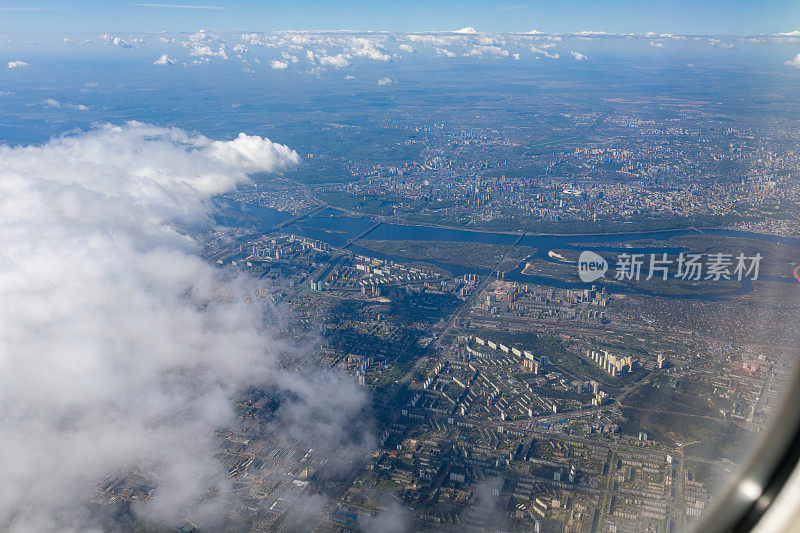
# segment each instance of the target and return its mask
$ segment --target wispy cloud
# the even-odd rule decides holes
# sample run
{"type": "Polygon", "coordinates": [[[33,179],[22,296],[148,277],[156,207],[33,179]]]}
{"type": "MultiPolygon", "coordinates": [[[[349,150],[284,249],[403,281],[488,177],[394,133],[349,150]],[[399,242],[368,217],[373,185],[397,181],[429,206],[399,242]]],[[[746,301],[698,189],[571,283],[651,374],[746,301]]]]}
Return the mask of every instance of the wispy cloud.
{"type": "Polygon", "coordinates": [[[65,103],[60,102],[52,98],[49,98],[43,101],[43,103],[46,107],[57,108],[70,109],[74,110],[85,111],[90,108],[85,105],[81,104],[65,103]]]}
{"type": "Polygon", "coordinates": [[[134,3],[131,5],[142,7],[170,8],[195,9],[222,10],[227,9],[227,7],[217,6],[204,5],[182,4],[174,4],[152,3],[134,3]]]}

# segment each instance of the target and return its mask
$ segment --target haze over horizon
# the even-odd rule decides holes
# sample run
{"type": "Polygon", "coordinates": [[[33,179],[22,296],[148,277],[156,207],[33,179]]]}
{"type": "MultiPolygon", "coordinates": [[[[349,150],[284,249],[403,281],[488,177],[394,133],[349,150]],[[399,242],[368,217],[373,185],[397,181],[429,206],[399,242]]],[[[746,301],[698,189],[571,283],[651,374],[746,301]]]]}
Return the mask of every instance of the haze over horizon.
{"type": "Polygon", "coordinates": [[[375,31],[449,31],[471,26],[481,31],[493,33],[527,32],[532,29],[554,33],[570,33],[588,30],[616,33],[644,33],[648,32],[711,35],[746,35],[783,33],[798,29],[787,27],[787,21],[800,19],[800,5],[782,0],[760,2],[711,0],[707,2],[693,2],[686,0],[648,2],[646,10],[635,1],[597,2],[590,0],[573,0],[568,2],[518,1],[500,4],[486,0],[462,2],[425,2],[418,0],[403,2],[371,2],[356,0],[320,5],[309,0],[292,1],[281,0],[267,4],[251,0],[208,2],[105,2],[98,0],[78,0],[66,6],[46,2],[26,4],[14,0],[0,2],[0,31],[74,32],[91,31],[150,31],[187,32],[203,28],[221,31],[329,30],[375,31]]]}

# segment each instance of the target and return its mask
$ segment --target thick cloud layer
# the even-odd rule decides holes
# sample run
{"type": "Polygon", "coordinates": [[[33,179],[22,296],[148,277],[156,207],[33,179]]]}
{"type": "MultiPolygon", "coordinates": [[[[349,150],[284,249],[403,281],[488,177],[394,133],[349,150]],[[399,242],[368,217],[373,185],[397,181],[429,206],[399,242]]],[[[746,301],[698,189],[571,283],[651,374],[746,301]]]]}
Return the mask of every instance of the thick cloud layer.
{"type": "MultiPolygon", "coordinates": [[[[244,388],[275,379],[280,344],[271,337],[263,307],[249,299],[254,281],[246,276],[221,272],[200,260],[189,230],[207,223],[209,198],[247,180],[247,173],[272,171],[298,164],[298,155],[285,146],[242,134],[233,141],[215,141],[178,130],[131,123],[122,127],[103,125],[90,132],[57,138],[39,147],[0,147],[0,470],[0,531],[84,530],[90,525],[85,510],[96,489],[96,483],[110,473],[131,467],[150,474],[158,486],[155,497],[138,510],[168,520],[191,507],[198,515],[219,513],[215,505],[226,497],[224,482],[219,481],[214,429],[232,421],[231,397],[244,388]],[[219,489],[202,509],[193,504],[211,488],[219,489]]],[[[313,405],[313,390],[305,391],[299,376],[288,389],[299,400],[295,415],[301,417],[303,405],[313,405]]],[[[339,417],[360,408],[359,398],[344,394],[339,417]]]]}

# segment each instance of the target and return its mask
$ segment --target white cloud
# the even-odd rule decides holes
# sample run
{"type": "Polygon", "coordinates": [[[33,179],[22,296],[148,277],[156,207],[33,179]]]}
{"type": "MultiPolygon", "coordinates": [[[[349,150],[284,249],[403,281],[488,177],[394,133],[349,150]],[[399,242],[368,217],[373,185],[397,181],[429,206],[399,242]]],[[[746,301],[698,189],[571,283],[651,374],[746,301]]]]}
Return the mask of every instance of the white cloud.
{"type": "Polygon", "coordinates": [[[48,107],[57,108],[72,109],[74,110],[85,111],[89,109],[86,105],[80,104],[66,103],[62,103],[52,98],[48,98],[43,101],[43,104],[48,107]]]}
{"type": "Polygon", "coordinates": [[[380,86],[386,86],[395,83],[391,78],[387,77],[381,77],[376,83],[380,86]]]}
{"type": "Polygon", "coordinates": [[[437,56],[439,56],[451,58],[456,57],[457,54],[447,49],[441,48],[435,48],[437,56]]]}
{"type": "Polygon", "coordinates": [[[528,32],[527,33],[527,34],[532,35],[540,35],[544,33],[540,31],[535,29],[533,29],[528,32]]]}
{"type": "Polygon", "coordinates": [[[516,60],[520,60],[520,54],[518,53],[514,53],[513,55],[513,59],[516,60]]]}
{"type": "Polygon", "coordinates": [[[598,37],[610,35],[608,33],[604,31],[588,30],[583,30],[585,31],[580,31],[573,34],[579,36],[592,37],[598,37]]]}
{"type": "Polygon", "coordinates": [[[509,57],[510,55],[509,51],[496,46],[486,46],[476,45],[462,55],[467,56],[481,57],[485,56],[494,57],[509,57]]]}
{"type": "Polygon", "coordinates": [[[385,52],[383,46],[370,39],[362,37],[355,37],[350,40],[349,45],[349,50],[352,55],[358,57],[362,57],[376,61],[386,62],[390,60],[391,56],[385,52]]]}
{"type": "Polygon", "coordinates": [[[539,54],[547,58],[554,59],[558,59],[560,54],[555,53],[551,53],[543,48],[551,48],[555,45],[549,44],[548,45],[544,45],[540,47],[531,46],[529,50],[535,54],[539,54]]]}
{"type": "Polygon", "coordinates": [[[467,34],[476,34],[479,32],[473,27],[469,26],[454,31],[454,33],[467,34]]]}
{"type": "Polygon", "coordinates": [[[660,48],[664,48],[665,46],[666,45],[662,42],[658,41],[650,41],[649,44],[650,46],[660,48]]]}
{"type": "Polygon", "coordinates": [[[130,49],[133,48],[133,44],[127,40],[117,37],[112,36],[108,34],[104,34],[99,37],[112,45],[130,49]]]}
{"type": "Polygon", "coordinates": [[[325,66],[331,66],[337,68],[344,68],[350,66],[350,64],[346,56],[342,54],[338,54],[335,56],[320,56],[318,59],[320,65],[325,66]]]}
{"type": "Polygon", "coordinates": [[[571,56],[576,60],[581,61],[589,60],[587,56],[581,53],[574,51],[570,51],[571,56]]]}
{"type": "Polygon", "coordinates": [[[14,60],[9,62],[8,61],[7,68],[11,69],[15,69],[22,68],[28,66],[28,63],[24,61],[18,60],[14,60]]]}
{"type": "Polygon", "coordinates": [[[721,40],[714,38],[708,38],[708,43],[712,46],[714,46],[722,48],[734,48],[734,45],[730,43],[726,43],[721,41],[721,40]]]}
{"type": "Polygon", "coordinates": [[[430,35],[406,34],[405,39],[411,42],[421,43],[436,46],[452,46],[458,43],[466,43],[469,37],[465,35],[430,35]]]}
{"type": "Polygon", "coordinates": [[[784,61],[783,65],[792,66],[798,68],[800,68],[800,53],[798,53],[794,58],[790,60],[784,61]]]}
{"type": "Polygon", "coordinates": [[[214,40],[215,36],[211,33],[203,29],[202,29],[190,35],[189,36],[189,40],[195,42],[209,42],[214,40]]]}
{"type": "Polygon", "coordinates": [[[191,46],[190,55],[204,58],[218,57],[222,59],[228,59],[228,58],[224,44],[220,44],[216,52],[209,45],[201,44],[192,44],[191,46]]]}
{"type": "Polygon", "coordinates": [[[274,69],[287,69],[288,67],[288,63],[284,61],[275,60],[271,60],[273,61],[270,61],[270,67],[274,69]]]}
{"type": "Polygon", "coordinates": [[[416,51],[412,47],[406,44],[400,44],[398,48],[400,50],[404,52],[410,53],[414,53],[416,51]]]}
{"type": "Polygon", "coordinates": [[[792,31],[781,33],[776,34],[780,36],[796,37],[800,37],[800,30],[793,30],[795,31],[792,31]]]}
{"type": "Polygon", "coordinates": [[[166,54],[163,54],[152,63],[155,65],[172,65],[176,63],[176,60],[165,53],[166,54]]]}
{"type": "MultiPolygon", "coordinates": [[[[367,399],[349,379],[334,377],[323,382],[280,370],[276,356],[296,349],[274,338],[276,311],[251,299],[259,281],[237,272],[217,270],[197,256],[201,248],[187,231],[207,225],[211,197],[247,181],[247,173],[269,172],[297,165],[299,158],[293,150],[257,136],[242,135],[231,141],[217,141],[178,130],[131,123],[120,127],[105,125],[87,133],[56,138],[40,146],[18,147],[0,146],[0,265],[0,406],[0,529],[12,532],[102,530],[87,508],[99,483],[109,474],[131,468],[147,473],[157,488],[150,500],[134,505],[133,512],[170,522],[186,511],[188,519],[226,515],[224,504],[234,498],[224,468],[213,456],[218,450],[213,431],[233,421],[232,399],[243,387],[268,385],[285,393],[276,424],[290,438],[315,438],[314,446],[348,441],[343,451],[363,448],[364,441],[351,439],[346,427],[367,399]]],[[[215,523],[208,521],[203,529],[215,530],[215,523]]]]}

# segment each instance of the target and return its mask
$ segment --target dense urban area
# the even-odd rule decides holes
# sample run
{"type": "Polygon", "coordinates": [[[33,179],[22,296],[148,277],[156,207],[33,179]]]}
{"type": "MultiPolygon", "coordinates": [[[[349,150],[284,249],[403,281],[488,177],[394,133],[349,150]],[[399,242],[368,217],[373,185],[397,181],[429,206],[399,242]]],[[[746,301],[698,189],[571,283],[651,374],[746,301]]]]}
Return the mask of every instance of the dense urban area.
{"type": "MultiPolygon", "coordinates": [[[[373,452],[355,468],[334,472],[299,442],[262,434],[272,409],[270,396],[257,392],[237,403],[242,426],[225,432],[222,456],[244,504],[231,511],[238,521],[258,530],[291,529],[307,518],[307,499],[322,493],[329,499],[314,517],[320,530],[361,530],[375,520],[412,524],[415,529],[684,532],[702,512],[775,407],[791,367],[796,331],[785,331],[777,317],[797,312],[796,299],[777,296],[799,290],[794,269],[800,250],[760,236],[797,237],[796,131],[772,122],[768,128],[712,115],[689,102],[660,115],[654,106],[616,104],[601,112],[547,116],[554,129],[544,141],[523,128],[479,126],[457,114],[421,123],[410,118],[383,124],[394,144],[417,155],[404,161],[381,165],[379,157],[349,160],[309,152],[307,171],[263,179],[221,200],[225,225],[207,236],[206,258],[224,268],[246,269],[265,282],[264,298],[293,310],[285,334],[315,338],[314,366],[345,371],[372,395],[372,411],[364,414],[376,438],[373,452]],[[760,270],[737,278],[731,265],[720,275],[681,280],[676,258],[684,252],[761,255],[760,270]],[[655,252],[670,263],[663,277],[634,279],[621,275],[620,255],[638,251],[646,259],[655,252]],[[589,284],[578,280],[577,252],[593,249],[613,265],[606,277],[589,284]],[[334,164],[347,172],[331,183],[316,178],[318,170],[334,164]]],[[[329,123],[328,130],[360,129],[357,124],[329,123]]]]}

